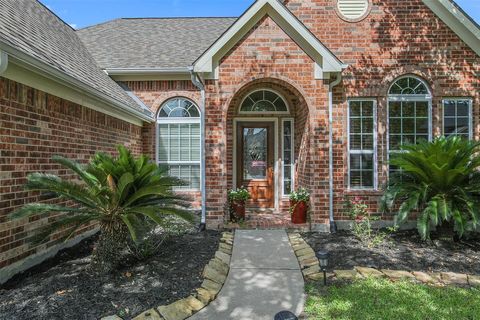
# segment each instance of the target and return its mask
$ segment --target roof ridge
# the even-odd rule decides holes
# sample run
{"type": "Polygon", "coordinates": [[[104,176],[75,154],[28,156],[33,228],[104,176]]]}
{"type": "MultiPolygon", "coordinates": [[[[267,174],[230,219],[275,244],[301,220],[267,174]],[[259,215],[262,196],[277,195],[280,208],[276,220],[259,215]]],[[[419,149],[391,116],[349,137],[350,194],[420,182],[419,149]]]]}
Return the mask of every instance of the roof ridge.
{"type": "Polygon", "coordinates": [[[115,19],[104,21],[91,25],[77,29],[75,30],[78,31],[79,31],[95,27],[113,22],[124,19],[122,18],[115,18],[115,19]]]}
{"type": "Polygon", "coordinates": [[[74,28],[68,23],[64,20],[51,9],[46,5],[41,2],[40,0],[36,0],[36,2],[40,4],[41,6],[52,14],[59,20],[67,26],[73,30],[76,31],[76,29],[74,28]]]}
{"type": "Polygon", "coordinates": [[[159,19],[159,20],[163,19],[167,20],[174,19],[236,19],[239,17],[233,16],[194,16],[190,17],[186,16],[184,17],[128,17],[118,18],[117,21],[118,19],[125,20],[140,20],[159,19]]]}

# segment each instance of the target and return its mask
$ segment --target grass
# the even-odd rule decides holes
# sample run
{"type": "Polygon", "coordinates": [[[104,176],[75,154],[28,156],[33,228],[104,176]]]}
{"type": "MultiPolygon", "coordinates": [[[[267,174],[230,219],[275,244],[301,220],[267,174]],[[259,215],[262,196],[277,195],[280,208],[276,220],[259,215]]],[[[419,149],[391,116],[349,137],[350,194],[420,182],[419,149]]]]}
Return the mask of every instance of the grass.
{"type": "Polygon", "coordinates": [[[457,288],[451,287],[439,288],[403,281],[394,283],[384,279],[362,279],[349,284],[337,284],[326,288],[320,283],[309,283],[306,288],[308,296],[306,307],[307,319],[324,320],[330,319],[343,320],[357,319],[366,320],[453,320],[480,320],[480,288],[457,288]]]}

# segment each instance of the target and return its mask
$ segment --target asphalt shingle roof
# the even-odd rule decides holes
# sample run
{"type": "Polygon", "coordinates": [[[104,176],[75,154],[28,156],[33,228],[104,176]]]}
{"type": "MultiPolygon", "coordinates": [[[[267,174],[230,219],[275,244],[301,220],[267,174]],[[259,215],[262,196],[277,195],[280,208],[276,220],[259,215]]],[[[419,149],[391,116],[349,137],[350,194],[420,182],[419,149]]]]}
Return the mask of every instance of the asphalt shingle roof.
{"type": "Polygon", "coordinates": [[[44,63],[85,84],[122,104],[127,108],[131,108],[140,111],[145,110],[129,96],[119,85],[103,72],[78,36],[76,31],[36,0],[0,0],[0,41],[44,63]]]}
{"type": "Polygon", "coordinates": [[[85,28],[77,31],[80,37],[100,66],[105,69],[114,68],[184,68],[190,66],[207,49],[235,22],[237,18],[129,18],[115,20],[85,28]]]}

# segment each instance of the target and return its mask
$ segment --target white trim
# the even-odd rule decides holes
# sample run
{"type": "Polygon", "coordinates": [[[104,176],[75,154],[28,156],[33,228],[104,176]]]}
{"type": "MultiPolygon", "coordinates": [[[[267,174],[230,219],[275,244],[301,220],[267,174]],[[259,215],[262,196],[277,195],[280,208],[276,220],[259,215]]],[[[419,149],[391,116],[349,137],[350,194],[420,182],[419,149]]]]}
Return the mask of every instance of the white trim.
{"type": "Polygon", "coordinates": [[[347,112],[347,173],[347,190],[361,191],[363,190],[368,191],[374,191],[378,190],[378,129],[377,106],[377,100],[373,98],[365,98],[357,97],[348,99],[347,112]],[[373,122],[373,151],[356,150],[352,151],[350,148],[351,141],[350,140],[350,103],[355,101],[364,102],[373,102],[373,108],[372,112],[373,122]],[[374,175],[373,180],[373,188],[363,187],[351,187],[350,182],[351,182],[350,169],[350,154],[373,154],[373,171],[374,175]]]}
{"type": "Polygon", "coordinates": [[[390,171],[390,167],[389,163],[390,159],[390,152],[400,152],[397,150],[390,150],[390,102],[406,102],[410,101],[415,102],[428,102],[428,140],[432,142],[433,136],[433,101],[432,103],[433,98],[429,87],[426,82],[422,79],[414,75],[409,74],[397,78],[393,81],[387,92],[387,110],[386,121],[387,125],[386,132],[386,145],[387,167],[388,167],[387,174],[387,180],[389,177],[390,171]],[[406,77],[410,77],[415,78],[423,83],[426,87],[430,94],[424,95],[389,95],[390,90],[393,85],[399,80],[406,77]]]}
{"type": "Polygon", "coordinates": [[[472,98],[466,97],[467,98],[457,97],[447,97],[442,99],[442,135],[445,136],[445,102],[448,101],[467,101],[469,110],[468,109],[469,125],[469,140],[473,140],[473,102],[472,98]]]}
{"type": "Polygon", "coordinates": [[[284,142],[284,134],[285,122],[291,122],[291,139],[290,143],[291,153],[291,186],[292,192],[295,188],[295,174],[296,168],[295,153],[295,122],[294,118],[282,118],[281,121],[281,163],[280,168],[281,166],[281,172],[280,176],[281,176],[280,182],[281,186],[281,198],[284,199],[289,197],[289,194],[284,194],[284,186],[285,180],[284,171],[285,167],[284,152],[285,147],[284,142]]]}
{"type": "Polygon", "coordinates": [[[110,76],[131,75],[155,75],[168,74],[172,75],[177,74],[185,74],[190,76],[190,71],[188,67],[175,67],[171,68],[107,68],[103,70],[110,76]]]}
{"type": "MultiPolygon", "coordinates": [[[[155,136],[155,160],[158,165],[174,166],[176,165],[180,166],[183,165],[198,165],[200,168],[200,188],[176,189],[174,190],[179,193],[186,192],[197,192],[201,191],[202,182],[203,180],[201,160],[197,161],[159,161],[159,124],[199,124],[201,131],[201,117],[194,118],[192,117],[179,118],[177,117],[171,117],[159,118],[158,115],[164,106],[169,102],[176,99],[183,99],[188,101],[196,108],[201,116],[202,112],[199,108],[195,102],[188,98],[181,96],[176,96],[169,99],[163,102],[156,115],[155,136]]],[[[202,154],[202,141],[200,141],[200,148],[199,153],[202,154]]]]}
{"type": "Polygon", "coordinates": [[[0,75],[4,73],[7,69],[8,67],[8,54],[5,52],[1,50],[0,51],[0,75]]]}
{"type": "Polygon", "coordinates": [[[280,205],[279,200],[279,184],[278,171],[280,167],[280,162],[278,152],[278,118],[268,117],[238,117],[233,119],[233,151],[232,162],[233,173],[232,180],[234,189],[237,184],[237,122],[273,122],[274,124],[274,176],[274,209],[278,210],[280,205]]]}
{"type": "Polygon", "coordinates": [[[323,45],[284,5],[277,0],[257,0],[213,45],[194,62],[194,71],[196,72],[213,74],[214,78],[218,78],[218,61],[261,19],[266,15],[271,17],[315,62],[318,68],[322,69],[322,73],[331,72],[341,72],[345,66],[340,62],[338,58],[323,45]]]}
{"type": "Polygon", "coordinates": [[[473,50],[480,56],[480,30],[477,24],[476,24],[456,5],[450,0],[422,0],[431,10],[473,50]]]}
{"type": "MultiPolygon", "coordinates": [[[[37,81],[30,81],[24,84],[51,94],[71,101],[87,107],[92,108],[92,104],[85,104],[82,102],[73,101],[57,94],[53,91],[46,91],[53,85],[45,86],[42,82],[38,82],[38,77],[46,78],[51,82],[55,82],[60,85],[66,87],[72,91],[77,91],[77,93],[84,97],[79,100],[96,100],[100,104],[107,105],[109,109],[113,109],[112,114],[104,112],[115,117],[115,113],[125,114],[134,119],[126,120],[132,123],[142,121],[153,122],[153,118],[150,110],[141,111],[127,105],[121,101],[111,97],[93,87],[84,83],[73,77],[68,75],[41,61],[26,54],[21,51],[0,41],[0,50],[4,50],[9,56],[9,60],[17,66],[29,72],[23,75],[23,79],[28,79],[30,80],[37,79],[37,81]]],[[[10,66],[5,72],[4,77],[17,81],[18,76],[15,71],[10,72],[10,66]]]]}
{"type": "Polygon", "coordinates": [[[290,110],[289,105],[285,98],[284,99],[283,95],[276,91],[272,89],[268,88],[261,88],[250,92],[243,98],[240,104],[238,111],[239,114],[244,115],[290,115],[290,110]],[[241,109],[246,99],[247,99],[253,94],[260,91],[268,91],[275,94],[279,96],[279,97],[284,103],[286,105],[287,111],[276,111],[272,112],[266,111],[242,111],[241,109]]]}
{"type": "MultiPolygon", "coordinates": [[[[77,104],[87,108],[126,122],[133,124],[140,127],[143,126],[144,121],[122,109],[113,107],[112,105],[85,93],[78,88],[73,87],[59,81],[52,80],[51,78],[32,71],[29,69],[18,65],[10,60],[7,70],[1,76],[11,80],[25,85],[57,97],[77,104]]],[[[147,122],[153,122],[153,119],[147,122]]]]}

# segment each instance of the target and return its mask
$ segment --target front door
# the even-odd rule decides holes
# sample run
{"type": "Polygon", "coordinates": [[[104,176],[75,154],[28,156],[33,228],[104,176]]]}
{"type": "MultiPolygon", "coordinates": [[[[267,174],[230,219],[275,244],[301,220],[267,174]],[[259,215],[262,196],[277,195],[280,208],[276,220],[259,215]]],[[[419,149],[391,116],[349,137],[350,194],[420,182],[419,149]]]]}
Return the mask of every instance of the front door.
{"type": "Polygon", "coordinates": [[[252,197],[246,205],[257,208],[274,208],[274,122],[239,122],[237,126],[237,188],[242,186],[247,187],[252,197]]]}

